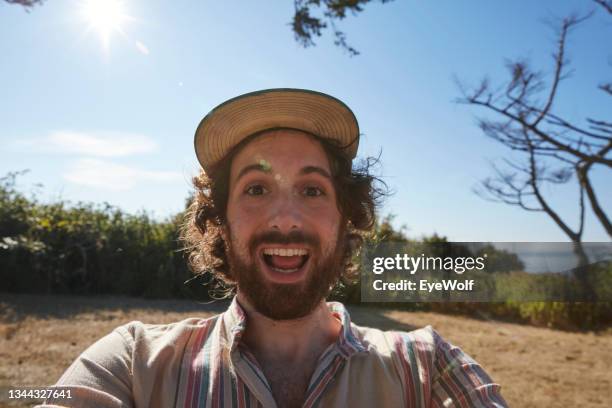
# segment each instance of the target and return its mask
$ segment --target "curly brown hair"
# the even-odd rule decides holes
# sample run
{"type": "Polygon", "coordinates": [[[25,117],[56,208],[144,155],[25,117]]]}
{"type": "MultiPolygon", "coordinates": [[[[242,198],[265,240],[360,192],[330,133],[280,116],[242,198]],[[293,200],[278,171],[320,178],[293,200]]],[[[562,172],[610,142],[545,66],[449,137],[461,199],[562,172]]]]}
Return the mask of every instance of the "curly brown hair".
{"type": "MultiPolygon", "coordinates": [[[[248,143],[263,132],[259,132],[246,138],[229,152],[225,158],[207,171],[201,170],[199,174],[193,178],[194,194],[185,216],[185,221],[182,226],[180,238],[188,255],[188,262],[193,273],[198,275],[211,274],[212,278],[209,283],[211,296],[221,294],[223,298],[232,294],[236,283],[232,276],[228,266],[226,249],[227,245],[223,237],[222,231],[225,224],[231,163],[236,154],[248,143]]],[[[363,242],[365,235],[370,232],[375,222],[375,212],[382,197],[386,196],[387,186],[383,181],[371,174],[371,168],[378,162],[378,158],[369,157],[354,165],[345,152],[346,146],[342,146],[335,140],[304,132],[320,142],[329,161],[333,185],[336,191],[337,205],[342,218],[342,224],[346,241],[344,259],[344,270],[340,278],[345,284],[355,280],[357,273],[357,267],[353,261],[363,242]]]]}

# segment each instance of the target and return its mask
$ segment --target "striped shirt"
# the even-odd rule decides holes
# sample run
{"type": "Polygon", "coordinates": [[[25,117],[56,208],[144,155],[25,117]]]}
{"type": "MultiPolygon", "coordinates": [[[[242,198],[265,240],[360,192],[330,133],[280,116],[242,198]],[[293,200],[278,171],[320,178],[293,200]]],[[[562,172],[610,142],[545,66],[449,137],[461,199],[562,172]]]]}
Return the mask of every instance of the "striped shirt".
{"type": "MultiPolygon", "coordinates": [[[[71,399],[47,400],[41,407],[180,407],[184,408],[207,407],[276,407],[270,386],[254,356],[241,341],[246,325],[246,315],[235,298],[226,312],[207,319],[193,318],[167,325],[152,325],[134,322],[119,327],[83,352],[58,381],[57,387],[71,390],[71,399]]],[[[477,363],[466,354],[440,337],[430,326],[410,332],[386,331],[356,326],[341,303],[328,302],[331,313],[342,322],[340,337],[321,354],[306,391],[302,407],[507,407],[499,388],[477,363]]]]}

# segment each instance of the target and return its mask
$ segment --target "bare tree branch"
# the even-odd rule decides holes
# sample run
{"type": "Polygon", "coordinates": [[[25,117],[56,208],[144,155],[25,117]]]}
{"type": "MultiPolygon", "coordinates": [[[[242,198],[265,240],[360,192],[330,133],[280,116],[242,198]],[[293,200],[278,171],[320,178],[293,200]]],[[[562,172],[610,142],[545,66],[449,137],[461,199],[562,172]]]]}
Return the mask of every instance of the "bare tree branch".
{"type": "MultiPolygon", "coordinates": [[[[553,125],[561,126],[585,136],[597,139],[609,141],[612,140],[612,136],[605,136],[606,131],[603,131],[604,134],[598,134],[582,129],[577,126],[572,124],[566,120],[561,118],[556,115],[552,114],[548,114],[549,120],[548,118],[547,122],[553,125]]],[[[594,124],[599,124],[597,122],[587,118],[587,122],[594,124]]],[[[602,121],[601,123],[607,123],[602,121]]]]}
{"type": "MultiPolygon", "coordinates": [[[[538,175],[538,170],[534,153],[531,148],[529,151],[529,167],[531,174],[530,173],[529,183],[538,202],[542,208],[565,233],[572,241],[577,243],[581,241],[581,237],[583,228],[584,221],[583,206],[581,206],[578,231],[573,231],[552,208],[548,203],[542,194],[538,182],[540,179],[538,175]]],[[[527,129],[524,129],[524,134],[528,145],[531,145],[527,129]]]]}
{"type": "Polygon", "coordinates": [[[611,83],[600,84],[599,88],[610,95],[612,95],[612,83],[611,83]]]}
{"type": "Polygon", "coordinates": [[[577,234],[580,237],[582,237],[584,230],[585,205],[584,204],[584,194],[585,190],[583,184],[579,189],[579,228],[577,234]]]}
{"type": "MultiPolygon", "coordinates": [[[[589,177],[589,172],[597,164],[602,165],[607,169],[612,169],[612,121],[587,118],[583,126],[554,112],[555,103],[560,97],[560,85],[568,75],[567,40],[572,29],[592,16],[592,12],[581,17],[574,15],[561,20],[554,55],[554,67],[549,86],[545,86],[542,75],[531,69],[527,60],[518,60],[505,63],[510,75],[505,84],[497,89],[492,88],[487,77],[471,89],[455,79],[462,96],[457,102],[482,107],[494,114],[493,118],[479,118],[478,125],[484,134],[519,154],[525,154],[526,163],[504,159],[506,170],[492,164],[493,176],[485,179],[473,191],[484,199],[518,206],[527,211],[541,211],[546,213],[570,239],[578,245],[577,253],[583,263],[587,258],[581,245],[585,222],[585,197],[590,202],[593,212],[612,238],[612,229],[589,177]],[[575,173],[579,188],[577,222],[575,229],[554,210],[542,192],[543,184],[562,184],[571,181],[575,173]]],[[[598,86],[612,95],[612,83],[598,86]]]]}
{"type": "Polygon", "coordinates": [[[493,111],[506,117],[519,125],[527,128],[543,140],[549,143],[559,149],[568,153],[576,156],[582,160],[587,161],[591,161],[592,160],[610,167],[612,167],[612,159],[601,156],[592,156],[582,151],[575,148],[570,144],[566,144],[561,142],[556,138],[550,135],[550,132],[546,132],[536,127],[524,118],[529,114],[524,112],[520,116],[516,114],[512,113],[493,105],[488,101],[484,101],[470,97],[466,100],[461,102],[485,107],[493,111]]]}
{"type": "Polygon", "coordinates": [[[536,128],[539,123],[549,112],[552,106],[557,93],[558,87],[563,75],[564,66],[568,63],[565,58],[565,47],[568,33],[571,28],[590,17],[590,14],[580,18],[574,15],[564,19],[562,23],[558,40],[557,51],[553,55],[555,62],[555,68],[551,88],[546,102],[538,117],[531,125],[536,128]]]}
{"type": "Polygon", "coordinates": [[[594,0],[595,2],[596,3],[602,6],[608,13],[612,14],[612,2],[605,0],[594,0]]]}
{"type": "MultiPolygon", "coordinates": [[[[589,163],[579,163],[576,167],[579,180],[581,184],[586,192],[590,202],[592,210],[610,237],[612,237],[612,223],[599,203],[595,192],[588,176],[588,173],[594,162],[589,163]]],[[[606,153],[612,149],[612,144],[606,148],[606,151],[600,153],[606,153]]]]}

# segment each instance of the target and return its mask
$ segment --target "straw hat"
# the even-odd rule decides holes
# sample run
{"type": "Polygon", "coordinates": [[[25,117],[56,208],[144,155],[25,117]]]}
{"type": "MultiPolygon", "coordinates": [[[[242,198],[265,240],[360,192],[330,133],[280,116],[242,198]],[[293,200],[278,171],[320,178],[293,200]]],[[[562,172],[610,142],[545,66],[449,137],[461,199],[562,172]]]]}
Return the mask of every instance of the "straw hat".
{"type": "Polygon", "coordinates": [[[217,106],[202,119],[196,130],[194,141],[196,155],[203,168],[207,170],[224,158],[230,150],[247,137],[256,133],[277,128],[287,128],[301,130],[320,137],[337,140],[351,159],[355,157],[357,151],[359,138],[359,126],[354,114],[346,104],[330,95],[309,90],[285,88],[265,90],[244,94],[229,100],[217,106]]]}

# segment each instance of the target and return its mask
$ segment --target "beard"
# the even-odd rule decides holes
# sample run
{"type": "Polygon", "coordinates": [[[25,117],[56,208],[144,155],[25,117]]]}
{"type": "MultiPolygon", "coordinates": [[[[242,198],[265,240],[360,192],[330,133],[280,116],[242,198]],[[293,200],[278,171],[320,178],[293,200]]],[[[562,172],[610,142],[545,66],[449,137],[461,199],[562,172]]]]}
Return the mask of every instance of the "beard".
{"type": "Polygon", "coordinates": [[[312,312],[329,293],[343,272],[346,245],[343,231],[339,231],[338,238],[333,247],[323,252],[320,240],[315,236],[299,231],[294,231],[286,235],[276,231],[272,231],[253,236],[247,244],[249,260],[246,260],[233,250],[233,245],[227,245],[226,250],[230,272],[238,287],[256,311],[273,320],[289,320],[303,317],[312,312]],[[305,278],[302,282],[291,284],[281,284],[267,281],[258,264],[256,250],[261,244],[308,244],[310,249],[309,258],[303,267],[308,267],[305,278]]]}

